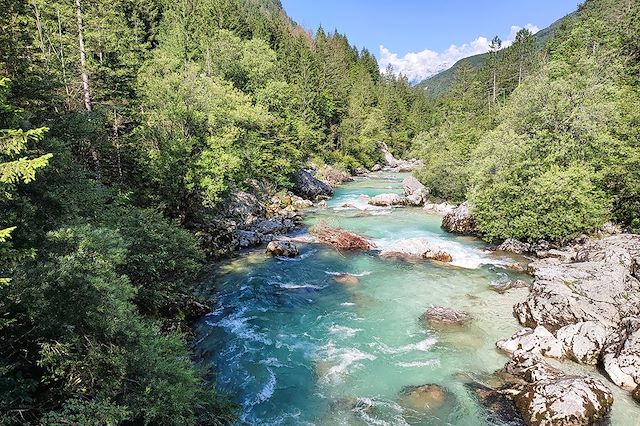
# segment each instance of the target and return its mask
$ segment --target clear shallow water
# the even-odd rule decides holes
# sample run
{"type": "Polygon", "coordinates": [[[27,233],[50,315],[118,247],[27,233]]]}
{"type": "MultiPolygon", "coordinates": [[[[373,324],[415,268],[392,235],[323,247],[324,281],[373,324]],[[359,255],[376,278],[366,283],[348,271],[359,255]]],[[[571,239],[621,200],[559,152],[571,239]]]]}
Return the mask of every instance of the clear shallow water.
{"type": "MultiPolygon", "coordinates": [[[[440,229],[441,218],[417,208],[373,208],[358,196],[402,191],[400,183],[405,174],[381,174],[369,179],[361,178],[338,189],[326,208],[309,216],[308,224],[322,220],[333,226],[339,226],[369,237],[380,247],[400,239],[425,237],[439,244],[453,256],[453,266],[426,262],[407,262],[380,258],[374,253],[341,253],[331,248],[315,245],[299,245],[301,256],[295,259],[275,259],[267,257],[260,250],[224,264],[211,274],[206,288],[215,292],[215,309],[199,326],[196,347],[199,356],[215,365],[219,387],[233,396],[242,406],[241,420],[246,424],[385,425],[482,425],[487,424],[483,412],[463,386],[460,375],[489,373],[504,365],[506,358],[495,349],[495,341],[509,336],[520,328],[512,315],[512,305],[526,296],[526,290],[522,289],[500,295],[488,289],[491,281],[509,278],[528,278],[504,269],[502,265],[516,260],[485,253],[483,244],[475,239],[447,234],[440,229]],[[464,309],[474,316],[474,325],[463,331],[440,331],[427,329],[417,320],[421,313],[434,304],[464,309]],[[417,410],[402,396],[403,387],[428,383],[444,386],[450,394],[440,408],[431,411],[417,410]],[[337,273],[353,273],[360,281],[356,284],[340,284],[333,279],[337,273]]],[[[637,424],[626,413],[635,409],[627,396],[617,390],[613,424],[637,424]]]]}

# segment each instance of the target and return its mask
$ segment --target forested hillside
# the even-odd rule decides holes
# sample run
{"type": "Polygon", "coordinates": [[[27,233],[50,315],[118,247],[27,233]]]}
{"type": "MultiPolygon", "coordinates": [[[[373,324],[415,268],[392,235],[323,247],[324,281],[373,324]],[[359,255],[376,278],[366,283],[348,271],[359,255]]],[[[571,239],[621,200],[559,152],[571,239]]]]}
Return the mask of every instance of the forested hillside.
{"type": "Polygon", "coordinates": [[[439,99],[429,117],[429,129],[416,138],[413,149],[426,163],[419,176],[435,196],[458,202],[469,199],[481,233],[489,240],[516,238],[531,241],[542,239],[561,241],[598,229],[610,219],[636,231],[640,228],[640,107],[639,59],[640,5],[637,1],[619,0],[589,0],[578,9],[577,16],[558,29],[541,52],[532,49],[531,36],[521,31],[512,46],[497,53],[491,51],[484,67],[478,71],[462,65],[457,71],[453,88],[439,99]]]}
{"type": "Polygon", "coordinates": [[[289,19],[278,2],[227,0],[110,0],[40,1],[8,0],[0,1],[0,246],[2,286],[0,290],[0,409],[2,424],[226,424],[234,418],[233,406],[217,393],[207,372],[193,367],[183,334],[197,304],[190,287],[204,261],[203,248],[193,235],[214,216],[216,207],[234,190],[257,184],[275,191],[291,186],[291,175],[309,161],[334,164],[347,170],[373,165],[380,158],[377,141],[385,141],[398,155],[405,152],[415,134],[424,129],[425,99],[402,78],[380,73],[374,56],[351,46],[345,36],[321,30],[311,35],[289,19]]]}
{"type": "MultiPolygon", "coordinates": [[[[482,53],[461,59],[449,68],[418,83],[416,86],[423,89],[428,98],[433,99],[439,97],[452,88],[454,83],[456,73],[463,67],[472,69],[476,72],[486,65],[487,60],[490,56],[489,53],[482,53]]],[[[555,36],[556,32],[570,24],[570,20],[575,19],[575,12],[556,21],[549,26],[533,34],[533,48],[538,52],[544,50],[549,40],[555,36]]]]}

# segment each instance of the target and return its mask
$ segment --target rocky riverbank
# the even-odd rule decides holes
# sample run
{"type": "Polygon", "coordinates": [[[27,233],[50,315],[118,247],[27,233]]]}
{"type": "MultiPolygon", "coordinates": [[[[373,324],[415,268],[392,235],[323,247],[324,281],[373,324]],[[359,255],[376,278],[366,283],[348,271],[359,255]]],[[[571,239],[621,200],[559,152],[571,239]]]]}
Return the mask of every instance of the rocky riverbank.
{"type": "Polygon", "coordinates": [[[582,425],[595,424],[606,419],[614,400],[610,386],[618,386],[628,391],[637,400],[640,389],[640,235],[618,234],[598,239],[581,238],[579,242],[557,249],[529,245],[510,240],[498,248],[519,253],[538,254],[528,268],[534,279],[527,298],[514,306],[514,314],[524,328],[512,336],[497,342],[497,347],[512,357],[503,369],[495,373],[496,385],[492,387],[474,388],[479,399],[491,409],[495,400],[502,398],[518,410],[527,425],[582,425]],[[599,367],[604,375],[598,377],[567,374],[548,365],[544,358],[562,359],[599,367]]]}

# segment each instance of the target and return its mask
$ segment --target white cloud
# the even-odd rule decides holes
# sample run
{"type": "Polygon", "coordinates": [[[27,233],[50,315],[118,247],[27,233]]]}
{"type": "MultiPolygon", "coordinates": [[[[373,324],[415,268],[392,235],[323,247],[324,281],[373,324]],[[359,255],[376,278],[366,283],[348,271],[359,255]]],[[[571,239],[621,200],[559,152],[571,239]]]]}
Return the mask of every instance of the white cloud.
{"type": "MultiPolygon", "coordinates": [[[[487,52],[489,47],[490,41],[488,37],[479,36],[474,40],[459,46],[452,45],[442,52],[438,52],[428,49],[418,52],[410,52],[401,57],[380,44],[380,68],[384,71],[390,64],[393,68],[395,73],[400,73],[408,77],[409,81],[421,81],[450,67],[459,60],[465,57],[487,52]]],[[[516,33],[523,27],[515,26],[511,26],[509,35],[502,45],[506,47],[513,43],[516,33]]],[[[528,24],[524,27],[535,33],[540,29],[532,24],[528,24]]]]}

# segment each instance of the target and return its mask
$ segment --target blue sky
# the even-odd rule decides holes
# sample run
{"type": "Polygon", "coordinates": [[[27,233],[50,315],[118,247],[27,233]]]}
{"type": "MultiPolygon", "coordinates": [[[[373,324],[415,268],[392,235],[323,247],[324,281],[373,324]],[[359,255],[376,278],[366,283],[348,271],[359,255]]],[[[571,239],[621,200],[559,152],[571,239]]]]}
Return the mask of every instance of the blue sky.
{"type": "Polygon", "coordinates": [[[460,58],[485,51],[489,40],[496,34],[508,42],[518,28],[527,27],[533,30],[545,28],[556,20],[576,9],[579,2],[575,0],[501,0],[497,1],[429,0],[397,0],[393,1],[357,0],[281,0],[289,16],[304,27],[314,29],[321,25],[328,31],[335,29],[347,35],[351,43],[359,47],[365,47],[375,54],[382,66],[391,63],[397,71],[407,74],[411,79],[420,80],[448,66],[460,58]]]}

